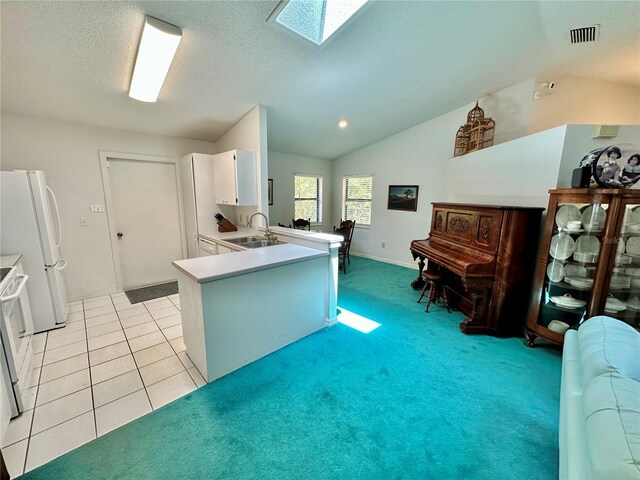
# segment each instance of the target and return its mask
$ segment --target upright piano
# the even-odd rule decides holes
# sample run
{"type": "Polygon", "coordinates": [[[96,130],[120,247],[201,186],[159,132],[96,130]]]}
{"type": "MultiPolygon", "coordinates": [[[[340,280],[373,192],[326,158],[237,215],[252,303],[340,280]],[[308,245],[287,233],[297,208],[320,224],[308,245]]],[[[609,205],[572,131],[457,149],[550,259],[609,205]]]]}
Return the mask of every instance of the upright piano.
{"type": "Polygon", "coordinates": [[[431,228],[428,238],[424,240],[412,240],[410,248],[413,258],[419,261],[420,274],[412,283],[412,288],[419,289],[425,284],[422,275],[426,260],[428,269],[441,271],[444,275],[450,305],[457,308],[467,316],[459,328],[465,333],[482,333],[500,336],[522,335],[529,305],[540,231],[543,208],[444,203],[433,204],[431,228]]]}

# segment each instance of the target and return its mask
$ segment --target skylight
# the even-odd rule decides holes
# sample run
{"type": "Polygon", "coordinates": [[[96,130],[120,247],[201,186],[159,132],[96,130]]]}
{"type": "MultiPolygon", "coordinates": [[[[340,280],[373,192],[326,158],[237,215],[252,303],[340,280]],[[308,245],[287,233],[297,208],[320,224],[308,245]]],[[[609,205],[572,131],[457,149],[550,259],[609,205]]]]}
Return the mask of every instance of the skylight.
{"type": "Polygon", "coordinates": [[[318,45],[322,44],[358,11],[368,0],[282,0],[272,15],[268,20],[272,20],[275,13],[275,21],[282,26],[311,41],[318,45]]]}

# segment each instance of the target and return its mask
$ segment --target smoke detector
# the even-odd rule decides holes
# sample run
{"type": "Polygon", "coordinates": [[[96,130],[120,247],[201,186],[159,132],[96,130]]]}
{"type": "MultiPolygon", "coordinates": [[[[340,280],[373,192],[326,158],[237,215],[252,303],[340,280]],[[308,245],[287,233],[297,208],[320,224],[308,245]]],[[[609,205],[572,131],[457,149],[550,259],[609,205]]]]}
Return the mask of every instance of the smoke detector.
{"type": "Polygon", "coordinates": [[[596,24],[591,26],[576,28],[570,30],[570,38],[571,44],[583,43],[592,42],[596,41],[599,35],[600,25],[596,24]]]}

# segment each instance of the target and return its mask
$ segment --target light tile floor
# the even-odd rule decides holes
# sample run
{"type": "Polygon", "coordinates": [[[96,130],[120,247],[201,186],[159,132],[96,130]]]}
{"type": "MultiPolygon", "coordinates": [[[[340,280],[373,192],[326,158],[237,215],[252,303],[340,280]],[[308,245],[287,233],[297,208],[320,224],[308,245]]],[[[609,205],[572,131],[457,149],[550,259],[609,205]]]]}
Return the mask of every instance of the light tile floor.
{"type": "Polygon", "coordinates": [[[29,381],[27,411],[12,421],[2,442],[2,453],[11,476],[18,476],[154,410],[202,386],[205,382],[186,354],[182,336],[179,297],[175,295],[132,305],[123,293],[72,302],[67,324],[64,328],[35,335],[33,339],[34,353],[29,381]]]}

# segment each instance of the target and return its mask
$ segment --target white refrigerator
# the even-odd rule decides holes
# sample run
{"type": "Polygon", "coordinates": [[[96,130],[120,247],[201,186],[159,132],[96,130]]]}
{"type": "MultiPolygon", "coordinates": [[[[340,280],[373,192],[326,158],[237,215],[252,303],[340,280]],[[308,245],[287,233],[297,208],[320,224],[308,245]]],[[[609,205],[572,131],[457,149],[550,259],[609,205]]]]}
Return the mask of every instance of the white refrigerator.
{"type": "Polygon", "coordinates": [[[67,265],[67,261],[60,257],[59,248],[61,241],[61,227],[60,216],[55,196],[52,190],[47,186],[45,173],[41,171],[1,171],[0,176],[0,251],[1,255],[23,254],[23,270],[29,277],[28,289],[35,333],[41,332],[64,326],[67,318],[69,309],[63,271],[67,265]]]}
{"type": "Polygon", "coordinates": [[[200,256],[198,241],[198,235],[217,232],[218,226],[214,216],[219,210],[215,200],[214,189],[214,155],[193,153],[181,158],[180,167],[183,200],[187,239],[188,257],[193,258],[200,256]]]}

